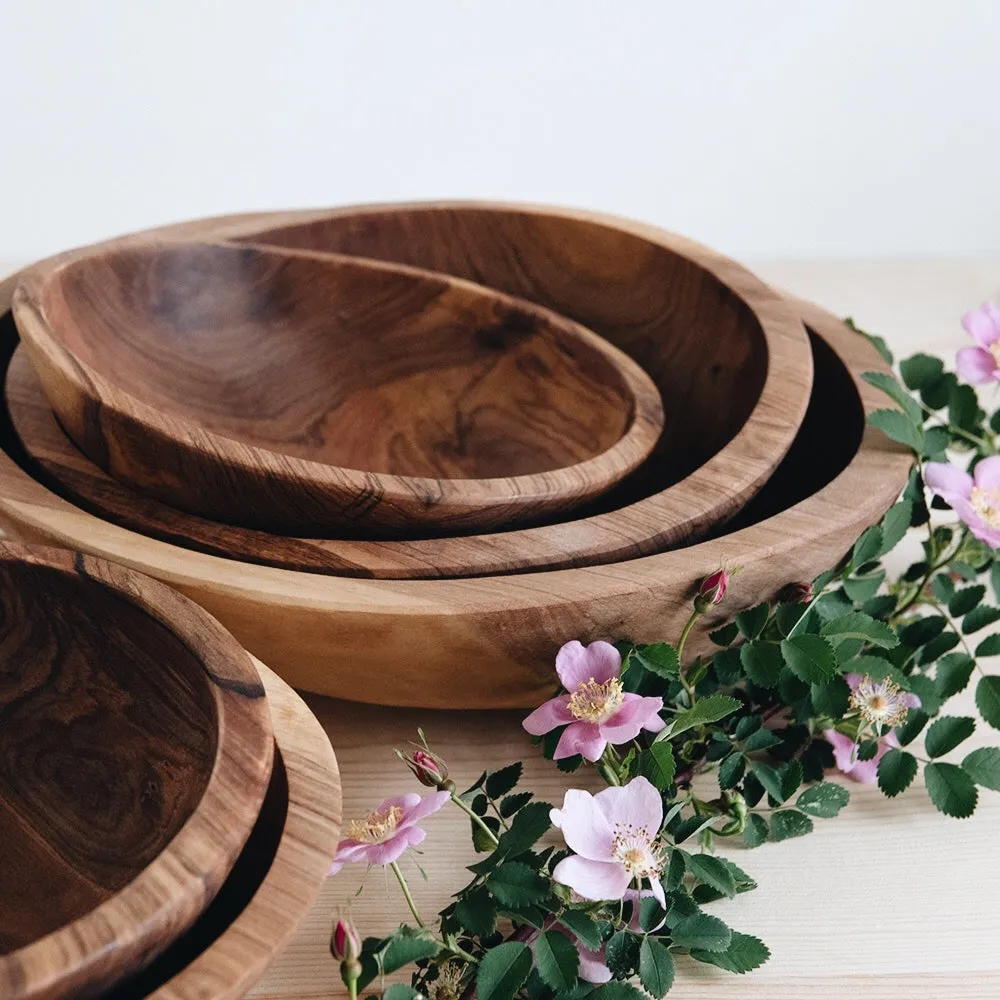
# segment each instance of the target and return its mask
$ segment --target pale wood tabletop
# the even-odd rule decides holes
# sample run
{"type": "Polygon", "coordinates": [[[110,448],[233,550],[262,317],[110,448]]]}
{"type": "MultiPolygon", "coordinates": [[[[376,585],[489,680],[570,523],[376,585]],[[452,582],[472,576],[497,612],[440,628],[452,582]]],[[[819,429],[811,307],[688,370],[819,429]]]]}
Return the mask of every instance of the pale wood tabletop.
{"type": "MultiPolygon", "coordinates": [[[[876,790],[851,784],[852,804],[835,820],[818,821],[813,835],[749,852],[736,847],[731,856],[758,880],[760,889],[715,906],[733,927],[762,937],[773,951],[771,961],[757,972],[740,978],[684,961],[670,997],[685,1000],[844,1000],[855,991],[869,999],[996,1000],[1000,995],[1000,869],[997,863],[1000,794],[983,792],[975,817],[961,822],[938,815],[919,787],[890,803],[876,790]]],[[[1000,259],[853,261],[751,262],[762,278],[883,334],[899,356],[921,349],[951,357],[966,342],[957,318],[988,297],[1000,301],[1000,259]]],[[[342,770],[345,820],[362,814],[387,795],[420,788],[390,751],[412,737],[418,724],[448,761],[458,783],[474,780],[483,766],[526,757],[525,785],[547,801],[560,801],[568,780],[536,756],[520,728],[521,712],[458,713],[381,709],[309,695],[305,698],[331,736],[342,770]]],[[[346,995],[327,949],[332,915],[348,902],[362,934],[383,934],[402,918],[405,907],[396,888],[375,871],[368,874],[362,895],[354,897],[364,867],[353,865],[328,882],[295,939],[251,993],[258,1000],[315,1000],[346,995]]],[[[464,880],[462,868],[474,859],[463,816],[446,809],[426,821],[428,836],[418,860],[431,879],[424,883],[411,859],[407,868],[420,909],[432,915],[464,880]]],[[[974,738],[981,745],[1000,745],[1000,735],[981,723],[974,738]]],[[[970,699],[959,699],[948,710],[975,714],[970,699]]]]}

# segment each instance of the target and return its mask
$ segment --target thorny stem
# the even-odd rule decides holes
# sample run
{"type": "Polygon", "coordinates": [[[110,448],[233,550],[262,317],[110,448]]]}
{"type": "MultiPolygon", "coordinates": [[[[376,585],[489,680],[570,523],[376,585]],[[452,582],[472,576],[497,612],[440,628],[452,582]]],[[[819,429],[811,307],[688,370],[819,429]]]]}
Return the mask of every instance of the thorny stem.
{"type": "Polygon", "coordinates": [[[482,830],[494,847],[499,844],[499,840],[483,819],[479,816],[453,791],[450,794],[451,801],[463,811],[470,819],[475,824],[482,830]]]}
{"type": "Polygon", "coordinates": [[[398,881],[407,904],[418,926],[422,928],[426,927],[418,911],[410,891],[406,879],[395,860],[388,865],[398,881]]]}

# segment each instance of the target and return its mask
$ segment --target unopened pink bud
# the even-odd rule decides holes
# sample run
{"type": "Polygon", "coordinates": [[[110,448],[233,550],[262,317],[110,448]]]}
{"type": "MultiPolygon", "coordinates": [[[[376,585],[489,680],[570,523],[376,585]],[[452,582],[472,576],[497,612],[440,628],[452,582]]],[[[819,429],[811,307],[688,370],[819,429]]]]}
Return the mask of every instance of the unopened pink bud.
{"type": "Polygon", "coordinates": [[[445,762],[441,757],[422,747],[415,746],[413,750],[407,754],[397,749],[394,753],[403,761],[422,785],[443,790],[450,790],[454,784],[448,779],[448,769],[445,762]]]}
{"type": "Polygon", "coordinates": [[[709,607],[719,604],[723,599],[727,591],[729,580],[729,575],[726,570],[720,569],[703,580],[694,603],[699,610],[705,610],[709,607]]]}
{"type": "Polygon", "coordinates": [[[332,956],[341,963],[352,963],[357,961],[361,953],[361,942],[360,937],[355,927],[350,921],[343,918],[339,918],[335,921],[331,937],[330,948],[332,956]]]}

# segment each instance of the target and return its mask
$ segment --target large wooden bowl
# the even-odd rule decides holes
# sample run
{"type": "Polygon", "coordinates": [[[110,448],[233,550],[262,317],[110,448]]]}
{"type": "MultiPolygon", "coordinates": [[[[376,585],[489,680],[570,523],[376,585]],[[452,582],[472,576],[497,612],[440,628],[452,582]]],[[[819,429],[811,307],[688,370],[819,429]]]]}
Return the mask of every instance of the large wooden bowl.
{"type": "Polygon", "coordinates": [[[521,523],[569,509],[604,493],[647,458],[659,436],[664,416],[656,388],[637,363],[589,330],[544,308],[450,276],[339,255],[193,243],[100,249],[27,271],[14,298],[14,315],[53,409],[78,447],[116,479],[176,507],[214,520],[282,533],[361,532],[368,535],[466,531],[521,523]]]}
{"type": "Polygon", "coordinates": [[[128,569],[81,553],[28,547],[0,541],[0,825],[4,859],[0,867],[0,995],[7,1000],[87,996],[147,963],[201,913],[229,872],[255,822],[271,770],[273,739],[264,691],[249,656],[217,622],[183,596],[128,569]]]}
{"type": "MultiPolygon", "coordinates": [[[[341,789],[337,761],[324,728],[297,694],[261,662],[255,662],[267,694],[273,724],[275,745],[273,774],[256,823],[239,858],[212,903],[192,927],[140,973],[101,996],[101,1000],[234,1000],[244,995],[281,952],[308,915],[325,881],[338,839],[341,820],[341,789]]],[[[324,921],[328,930],[331,910],[324,921]]]]}
{"type": "MultiPolygon", "coordinates": [[[[469,580],[373,581],[326,577],[240,563],[186,550],[120,528],[83,511],[46,488],[16,461],[17,444],[8,426],[0,459],[0,516],[6,529],[21,537],[88,549],[154,574],[196,599],[289,682],[305,689],[373,703],[438,707],[531,707],[551,689],[553,655],[564,641],[628,636],[643,642],[676,636],[689,612],[691,595],[700,580],[723,565],[745,567],[719,612],[720,618],[776,592],[789,581],[810,579],[839,559],[863,528],[882,516],[906,482],[911,454],[863,424],[865,411],[886,405],[881,394],[860,380],[861,372],[887,369],[872,347],[833,316],[805,303],[794,304],[826,349],[820,349],[816,407],[794,457],[799,466],[782,474],[783,496],[762,499],[759,522],[688,548],[602,566],[469,580]]],[[[692,653],[708,645],[707,635],[700,628],[688,639],[692,653]]],[[[8,319],[7,344],[17,339],[8,319]]]]}
{"type": "Polygon", "coordinates": [[[531,536],[508,532],[445,540],[411,539],[394,547],[368,543],[282,546],[257,538],[257,561],[363,576],[392,577],[473,576],[610,562],[656,552],[702,533],[735,513],[772,473],[794,437],[808,400],[812,364],[802,324],[779,296],[743,268],[708,249],[652,227],[594,213],[476,203],[374,207],[331,212],[287,213],[198,221],[105,243],[105,249],[188,240],[291,239],[285,232],[273,235],[280,222],[295,237],[310,236],[317,245],[337,237],[346,251],[420,259],[421,253],[443,270],[551,308],[591,328],[635,359],[653,377],[668,412],[665,427],[651,460],[572,521],[531,529],[531,536]]]}

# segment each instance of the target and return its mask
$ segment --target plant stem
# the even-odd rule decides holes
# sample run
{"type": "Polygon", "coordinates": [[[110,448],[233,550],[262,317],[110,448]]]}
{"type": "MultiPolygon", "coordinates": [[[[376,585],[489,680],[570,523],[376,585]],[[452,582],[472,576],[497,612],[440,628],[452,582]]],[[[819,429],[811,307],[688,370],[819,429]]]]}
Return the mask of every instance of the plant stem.
{"type": "Polygon", "coordinates": [[[476,814],[453,790],[450,794],[451,801],[463,811],[470,819],[475,824],[481,829],[495,848],[499,842],[497,837],[481,817],[476,814]]]}
{"type": "Polygon", "coordinates": [[[595,766],[598,771],[609,785],[614,786],[621,786],[621,779],[617,767],[611,755],[614,752],[609,744],[595,766]]]}
{"type": "Polygon", "coordinates": [[[389,865],[399,884],[412,915],[420,928],[426,927],[417,909],[404,875],[401,871],[397,862],[393,861],[389,865]]]}
{"type": "Polygon", "coordinates": [[[696,608],[691,615],[683,627],[678,640],[677,647],[677,653],[679,665],[679,672],[678,677],[688,696],[689,702],[693,705],[695,698],[694,688],[690,684],[685,675],[684,666],[682,660],[683,652],[686,641],[690,633],[701,614],[701,612],[696,608]]]}

